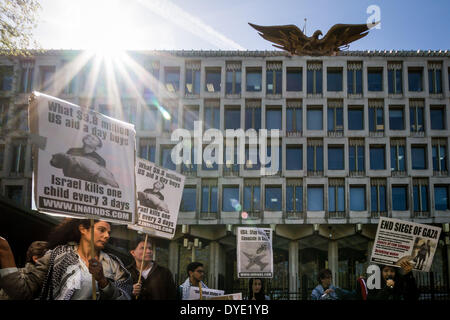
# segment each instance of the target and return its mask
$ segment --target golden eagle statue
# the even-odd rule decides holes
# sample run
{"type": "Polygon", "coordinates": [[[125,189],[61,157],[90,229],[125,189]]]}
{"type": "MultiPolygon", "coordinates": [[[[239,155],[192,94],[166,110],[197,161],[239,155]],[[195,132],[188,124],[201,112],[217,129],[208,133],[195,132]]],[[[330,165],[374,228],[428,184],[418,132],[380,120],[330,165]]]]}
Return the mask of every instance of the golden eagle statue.
{"type": "MultiPolygon", "coordinates": [[[[367,24],[336,24],[329,30],[325,36],[319,39],[319,35],[323,35],[320,30],[315,31],[311,37],[307,37],[297,26],[293,25],[269,26],[260,26],[250,23],[248,24],[259,32],[260,36],[269,41],[275,43],[273,46],[287,51],[294,55],[329,56],[334,55],[343,49],[347,49],[350,43],[366,36],[368,33],[369,28],[367,24]]],[[[378,24],[380,22],[375,22],[372,27],[378,24]]]]}

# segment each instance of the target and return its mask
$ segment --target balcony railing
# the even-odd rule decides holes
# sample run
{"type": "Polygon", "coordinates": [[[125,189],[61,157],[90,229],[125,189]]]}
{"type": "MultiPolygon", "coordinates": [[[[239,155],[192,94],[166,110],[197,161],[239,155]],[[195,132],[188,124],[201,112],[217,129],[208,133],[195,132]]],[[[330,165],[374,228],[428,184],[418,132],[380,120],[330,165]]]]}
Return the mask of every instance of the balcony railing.
{"type": "Polygon", "coordinates": [[[287,211],[286,214],[286,219],[304,219],[304,212],[292,211],[287,211]]]}
{"type": "Polygon", "coordinates": [[[323,176],[323,171],[318,171],[308,170],[308,176],[323,176]]]}
{"type": "Polygon", "coordinates": [[[430,216],[430,212],[428,211],[414,211],[414,217],[417,218],[429,218],[430,216]]]}
{"type": "Polygon", "coordinates": [[[328,219],[342,219],[346,218],[346,212],[344,211],[328,211],[327,214],[328,219]]]}
{"type": "Polygon", "coordinates": [[[202,219],[207,220],[211,220],[218,219],[218,213],[216,212],[200,212],[199,218],[202,219]]]}
{"type": "Polygon", "coordinates": [[[386,211],[372,211],[371,214],[371,218],[389,217],[392,215],[390,214],[386,211]]]}

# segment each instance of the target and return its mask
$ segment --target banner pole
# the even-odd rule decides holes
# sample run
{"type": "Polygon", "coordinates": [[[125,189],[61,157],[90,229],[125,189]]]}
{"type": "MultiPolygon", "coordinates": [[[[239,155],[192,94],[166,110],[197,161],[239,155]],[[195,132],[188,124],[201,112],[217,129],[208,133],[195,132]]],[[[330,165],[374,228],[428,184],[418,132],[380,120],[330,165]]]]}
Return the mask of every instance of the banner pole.
{"type": "MultiPolygon", "coordinates": [[[[94,219],[90,219],[91,233],[91,259],[93,259],[95,258],[94,241],[94,219]]],[[[92,299],[95,300],[97,299],[96,290],[96,282],[93,274],[92,276],[92,299]]]]}
{"type": "MultiPolygon", "coordinates": [[[[145,255],[147,244],[148,238],[148,234],[146,234],[144,244],[143,254],[140,268],[138,282],[139,284],[141,281],[142,272],[144,263],[145,255]]],[[[138,299],[139,295],[137,295],[136,297],[136,301],[138,299]]]]}
{"type": "Polygon", "coordinates": [[[199,290],[200,300],[202,300],[202,285],[200,280],[198,286],[199,286],[199,290]]]}

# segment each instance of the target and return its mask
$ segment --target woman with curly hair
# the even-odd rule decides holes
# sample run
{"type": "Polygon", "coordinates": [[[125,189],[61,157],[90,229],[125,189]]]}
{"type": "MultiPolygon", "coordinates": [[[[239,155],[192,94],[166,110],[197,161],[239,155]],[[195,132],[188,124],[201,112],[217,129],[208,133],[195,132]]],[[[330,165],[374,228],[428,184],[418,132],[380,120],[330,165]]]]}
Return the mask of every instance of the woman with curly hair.
{"type": "Polygon", "coordinates": [[[66,219],[50,234],[48,247],[49,251],[41,258],[37,260],[33,272],[23,278],[16,268],[13,255],[7,241],[0,237],[0,285],[12,299],[34,299],[39,293],[39,298],[45,300],[81,300],[92,299],[92,275],[96,281],[97,298],[101,300],[114,299],[130,299],[132,284],[131,276],[118,258],[103,251],[106,244],[110,237],[111,228],[109,223],[104,221],[95,221],[93,228],[94,257],[91,253],[91,231],[90,220],[66,219]]]}
{"type": "Polygon", "coordinates": [[[250,300],[270,300],[269,296],[265,295],[264,288],[263,280],[259,278],[251,278],[249,281],[249,288],[248,286],[249,291],[247,299],[250,300]]]}

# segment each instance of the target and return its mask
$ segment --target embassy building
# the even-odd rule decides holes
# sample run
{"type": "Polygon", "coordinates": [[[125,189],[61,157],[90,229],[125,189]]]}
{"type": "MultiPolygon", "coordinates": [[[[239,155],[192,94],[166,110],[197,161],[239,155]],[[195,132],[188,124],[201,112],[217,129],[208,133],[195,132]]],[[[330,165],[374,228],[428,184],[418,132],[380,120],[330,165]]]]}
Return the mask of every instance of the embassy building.
{"type": "MultiPolygon", "coordinates": [[[[388,217],[435,225],[443,229],[430,273],[414,273],[423,293],[433,287],[433,297],[444,291],[448,298],[450,266],[449,224],[450,220],[449,132],[450,120],[450,53],[446,51],[346,51],[334,56],[293,56],[281,51],[166,51],[128,52],[129,60],[110,64],[92,57],[84,58],[81,51],[50,51],[29,57],[0,57],[0,174],[2,195],[21,206],[31,208],[32,182],[31,140],[28,133],[27,104],[31,91],[37,90],[134,124],[137,132],[136,151],[138,155],[168,169],[175,170],[187,176],[174,240],[156,240],[155,260],[170,268],[179,284],[186,280],[186,265],[194,259],[205,264],[207,286],[233,292],[246,292],[247,281],[236,277],[236,227],[241,226],[264,226],[273,229],[274,278],[266,281],[272,299],[309,299],[320,268],[332,269],[334,285],[353,290],[358,276],[364,274],[369,261],[379,217],[388,217]],[[179,142],[170,140],[173,130],[183,128],[194,134],[195,121],[200,121],[203,132],[211,128],[220,129],[224,135],[227,129],[279,130],[278,151],[280,167],[270,175],[260,174],[264,164],[254,161],[248,139],[245,146],[245,161],[238,165],[237,150],[231,158],[225,155],[220,164],[208,162],[175,165],[170,156],[171,150],[179,142]],[[106,68],[114,64],[112,72],[106,68]]],[[[137,234],[123,226],[113,226],[111,244],[125,256],[137,234]]]]}

